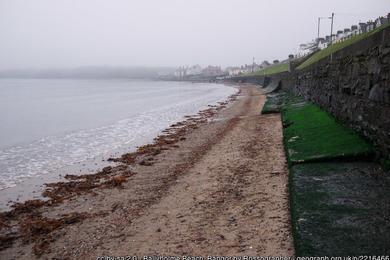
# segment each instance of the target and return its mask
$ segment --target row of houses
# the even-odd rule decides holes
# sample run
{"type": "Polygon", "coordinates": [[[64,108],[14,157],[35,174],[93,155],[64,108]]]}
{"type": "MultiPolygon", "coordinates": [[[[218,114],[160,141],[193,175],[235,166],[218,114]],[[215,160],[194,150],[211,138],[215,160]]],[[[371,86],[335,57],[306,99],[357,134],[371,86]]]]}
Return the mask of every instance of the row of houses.
{"type": "MultiPolygon", "coordinates": [[[[381,26],[390,22],[390,12],[385,16],[381,16],[373,21],[371,20],[365,23],[360,23],[357,25],[353,25],[349,28],[345,28],[344,30],[338,30],[335,34],[329,35],[324,38],[318,38],[304,44],[300,44],[298,53],[289,55],[288,59],[281,62],[286,63],[295,58],[305,56],[319,49],[323,49],[329,46],[330,44],[340,42],[348,39],[357,35],[371,31],[381,26]]],[[[276,64],[280,62],[277,60],[274,60],[272,64],[267,61],[264,61],[259,64],[256,63],[239,66],[226,67],[223,71],[220,66],[214,66],[210,65],[204,68],[199,65],[187,66],[182,66],[176,69],[174,73],[174,77],[179,78],[188,78],[200,76],[212,77],[225,76],[234,76],[251,73],[255,72],[276,64]]]]}
{"type": "MultiPolygon", "coordinates": [[[[228,67],[222,70],[220,66],[214,66],[210,65],[204,68],[199,65],[187,66],[182,66],[176,69],[173,75],[177,78],[189,78],[199,76],[213,77],[224,76],[234,76],[251,73],[261,70],[268,67],[279,63],[279,60],[274,60],[272,64],[265,60],[259,64],[255,63],[251,64],[247,64],[239,66],[234,66],[228,67]]],[[[284,62],[286,61],[281,61],[284,62]]]]}
{"type": "Polygon", "coordinates": [[[249,65],[247,64],[240,66],[231,67],[227,67],[225,70],[227,75],[231,76],[235,76],[243,74],[246,74],[258,71],[267,67],[271,65],[272,64],[265,60],[259,64],[255,63],[249,65]]]}
{"type": "Polygon", "coordinates": [[[301,57],[306,55],[318,49],[323,49],[327,47],[332,43],[336,43],[339,42],[344,41],[354,36],[371,31],[381,26],[390,22],[390,13],[388,13],[387,16],[383,16],[379,17],[373,21],[371,20],[365,23],[360,23],[357,25],[353,25],[349,28],[346,28],[342,30],[338,30],[335,34],[329,35],[324,38],[318,38],[304,44],[300,44],[298,52],[296,56],[301,57]]]}
{"type": "Polygon", "coordinates": [[[220,66],[214,66],[210,65],[204,68],[203,68],[199,65],[195,65],[191,66],[182,66],[177,69],[174,73],[175,78],[185,78],[197,76],[208,76],[206,77],[215,76],[220,76],[225,74],[223,70],[222,70],[220,66]]]}
{"type": "Polygon", "coordinates": [[[202,69],[200,65],[195,65],[191,66],[182,66],[175,70],[177,71],[174,72],[174,76],[178,78],[182,78],[184,77],[196,75],[200,75],[202,73],[202,69]]]}
{"type": "Polygon", "coordinates": [[[255,63],[251,65],[246,64],[241,66],[236,66],[228,67],[222,70],[220,66],[214,66],[210,65],[202,69],[199,65],[189,66],[185,66],[179,67],[174,73],[175,78],[187,78],[195,76],[204,76],[208,77],[215,76],[225,76],[227,75],[232,76],[250,73],[261,69],[265,67],[270,65],[266,60],[261,64],[257,64],[255,63]]]}

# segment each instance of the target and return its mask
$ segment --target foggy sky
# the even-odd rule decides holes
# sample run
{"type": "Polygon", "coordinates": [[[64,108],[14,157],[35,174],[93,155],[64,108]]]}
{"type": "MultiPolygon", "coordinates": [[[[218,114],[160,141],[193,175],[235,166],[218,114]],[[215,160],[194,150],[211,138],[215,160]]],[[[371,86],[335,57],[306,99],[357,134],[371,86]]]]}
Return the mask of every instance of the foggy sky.
{"type": "MultiPolygon", "coordinates": [[[[384,15],[390,10],[389,0],[234,0],[51,0],[0,0],[0,70],[9,69],[68,68],[72,67],[101,65],[106,66],[173,66],[197,64],[204,66],[210,64],[225,66],[251,63],[254,56],[257,62],[263,60],[284,59],[291,53],[296,53],[299,44],[317,37],[317,16],[329,16],[335,11],[335,30],[384,15]]],[[[324,20],[322,24],[321,35],[330,34],[330,22],[324,20]]]]}

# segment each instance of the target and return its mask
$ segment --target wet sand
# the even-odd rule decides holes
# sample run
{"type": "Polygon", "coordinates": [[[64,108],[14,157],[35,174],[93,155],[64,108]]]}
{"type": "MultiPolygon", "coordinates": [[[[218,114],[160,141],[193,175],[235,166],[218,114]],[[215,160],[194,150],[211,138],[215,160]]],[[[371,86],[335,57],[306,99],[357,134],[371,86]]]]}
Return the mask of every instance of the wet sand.
{"type": "Polygon", "coordinates": [[[171,127],[151,145],[140,147],[136,153],[127,154],[114,161],[122,163],[115,167],[108,167],[96,174],[85,176],[66,176],[69,181],[50,185],[45,194],[49,201],[43,202],[35,200],[16,206],[13,211],[0,215],[0,258],[30,259],[35,258],[96,259],[96,256],[159,255],[294,255],[289,218],[287,181],[288,173],[285,160],[282,141],[282,128],[280,115],[259,115],[266,98],[257,87],[242,86],[240,96],[230,98],[230,104],[223,102],[217,107],[212,107],[171,127]]]}

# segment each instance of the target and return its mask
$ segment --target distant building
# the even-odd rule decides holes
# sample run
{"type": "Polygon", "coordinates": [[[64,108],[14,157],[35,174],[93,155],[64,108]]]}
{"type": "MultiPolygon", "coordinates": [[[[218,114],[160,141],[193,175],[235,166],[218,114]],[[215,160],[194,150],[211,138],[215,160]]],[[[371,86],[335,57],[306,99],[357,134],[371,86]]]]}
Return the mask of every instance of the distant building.
{"type": "Polygon", "coordinates": [[[246,64],[240,67],[241,74],[247,74],[252,72],[253,71],[253,67],[250,65],[246,64]]]}
{"type": "Polygon", "coordinates": [[[198,75],[202,74],[202,69],[200,65],[196,65],[192,66],[188,68],[187,67],[186,75],[191,76],[198,75]]]}
{"type": "Polygon", "coordinates": [[[260,64],[260,68],[262,69],[267,67],[271,65],[267,60],[265,60],[260,64]]]}
{"type": "Polygon", "coordinates": [[[325,40],[327,39],[322,38],[318,38],[317,40],[317,44],[319,49],[323,49],[327,47],[328,45],[328,41],[325,40]]]}
{"type": "Polygon", "coordinates": [[[390,23],[390,12],[385,16],[379,17],[373,21],[368,21],[365,23],[360,23],[357,25],[353,25],[349,28],[345,28],[344,30],[339,30],[334,34],[327,36],[324,38],[320,38],[316,39],[311,42],[304,44],[299,44],[299,49],[296,55],[297,57],[301,57],[313,52],[318,48],[321,49],[325,48],[331,44],[334,43],[343,41],[356,35],[366,33],[386,24],[390,23]]]}
{"type": "Polygon", "coordinates": [[[357,25],[352,25],[351,28],[351,35],[353,35],[353,36],[358,34],[359,33],[359,29],[357,25]]]}
{"type": "Polygon", "coordinates": [[[229,67],[225,69],[226,73],[230,76],[236,76],[241,74],[241,68],[239,67],[229,67]]]}
{"type": "Polygon", "coordinates": [[[202,68],[198,65],[194,65],[192,66],[182,66],[176,69],[175,73],[174,71],[174,76],[177,78],[182,78],[190,76],[200,75],[202,72],[202,68]]]}
{"type": "Polygon", "coordinates": [[[388,18],[386,17],[380,16],[382,17],[377,18],[375,21],[375,26],[378,27],[383,25],[387,23],[388,23],[388,18]]]}
{"type": "Polygon", "coordinates": [[[316,40],[312,40],[314,41],[304,44],[300,44],[298,54],[299,57],[305,56],[311,53],[317,49],[317,42],[316,40]]]}
{"type": "Polygon", "coordinates": [[[359,23],[359,34],[364,33],[368,32],[367,31],[367,23],[359,23]]]}
{"type": "Polygon", "coordinates": [[[344,37],[344,31],[342,30],[338,30],[336,34],[336,37],[335,41],[337,42],[341,41],[344,37]]]}
{"type": "Polygon", "coordinates": [[[254,72],[258,71],[262,69],[261,65],[255,63],[251,66],[253,67],[253,72],[254,72]]]}
{"type": "Polygon", "coordinates": [[[202,75],[207,76],[219,76],[224,75],[224,72],[222,71],[220,66],[212,66],[210,65],[208,66],[202,70],[202,75]]]}
{"type": "Polygon", "coordinates": [[[178,78],[182,78],[186,76],[186,69],[183,65],[182,67],[180,67],[174,72],[174,76],[178,78]]]}
{"type": "Polygon", "coordinates": [[[229,75],[230,76],[235,76],[239,74],[239,68],[237,67],[228,67],[226,68],[225,69],[225,73],[229,75]]]}
{"type": "Polygon", "coordinates": [[[367,24],[367,31],[371,31],[375,29],[376,27],[375,28],[375,23],[372,21],[368,21],[367,24]]]}
{"type": "Polygon", "coordinates": [[[344,29],[344,33],[343,37],[345,38],[349,38],[351,36],[351,32],[350,28],[346,28],[344,29]]]}

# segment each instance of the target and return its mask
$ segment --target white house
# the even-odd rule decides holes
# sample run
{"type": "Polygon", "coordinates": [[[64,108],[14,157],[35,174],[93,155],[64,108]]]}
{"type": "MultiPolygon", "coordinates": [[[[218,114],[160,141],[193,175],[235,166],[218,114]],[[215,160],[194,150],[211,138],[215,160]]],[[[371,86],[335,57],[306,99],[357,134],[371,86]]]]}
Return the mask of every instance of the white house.
{"type": "Polygon", "coordinates": [[[328,41],[327,43],[326,39],[322,38],[318,38],[317,40],[318,44],[318,48],[321,49],[323,49],[327,47],[328,45],[328,41]]]}
{"type": "Polygon", "coordinates": [[[375,26],[378,27],[387,23],[388,23],[388,17],[382,17],[382,16],[378,18],[375,20],[375,26]]]}
{"type": "Polygon", "coordinates": [[[314,51],[318,45],[319,50],[325,48],[330,44],[339,42],[352,37],[359,34],[366,33],[375,29],[381,26],[390,22],[390,13],[388,13],[386,17],[382,16],[374,20],[374,22],[371,20],[365,23],[360,23],[357,25],[353,25],[349,28],[343,30],[339,30],[334,34],[330,36],[326,36],[325,40],[322,38],[317,39],[312,42],[304,44],[300,44],[299,49],[297,56],[300,57],[304,56],[314,51]],[[312,45],[314,41],[315,46],[312,45]]]}
{"type": "Polygon", "coordinates": [[[298,54],[299,57],[305,56],[311,53],[317,48],[317,44],[316,40],[312,40],[314,41],[304,44],[300,44],[298,54]]]}
{"type": "Polygon", "coordinates": [[[351,30],[349,28],[345,28],[344,31],[344,36],[343,37],[345,38],[349,38],[351,34],[351,30]]]}
{"type": "Polygon", "coordinates": [[[344,32],[342,30],[338,30],[336,34],[336,37],[335,42],[338,42],[342,40],[344,36],[344,32]]]}
{"type": "Polygon", "coordinates": [[[202,73],[202,69],[200,65],[194,65],[192,66],[188,68],[187,67],[186,74],[187,75],[191,76],[192,75],[200,75],[202,73]]]}
{"type": "Polygon", "coordinates": [[[226,68],[226,72],[227,72],[229,76],[236,76],[241,74],[241,70],[240,67],[228,67],[226,68]]]}
{"type": "Polygon", "coordinates": [[[352,36],[359,34],[359,29],[357,25],[352,25],[351,28],[351,35],[354,35],[352,36]]]}

